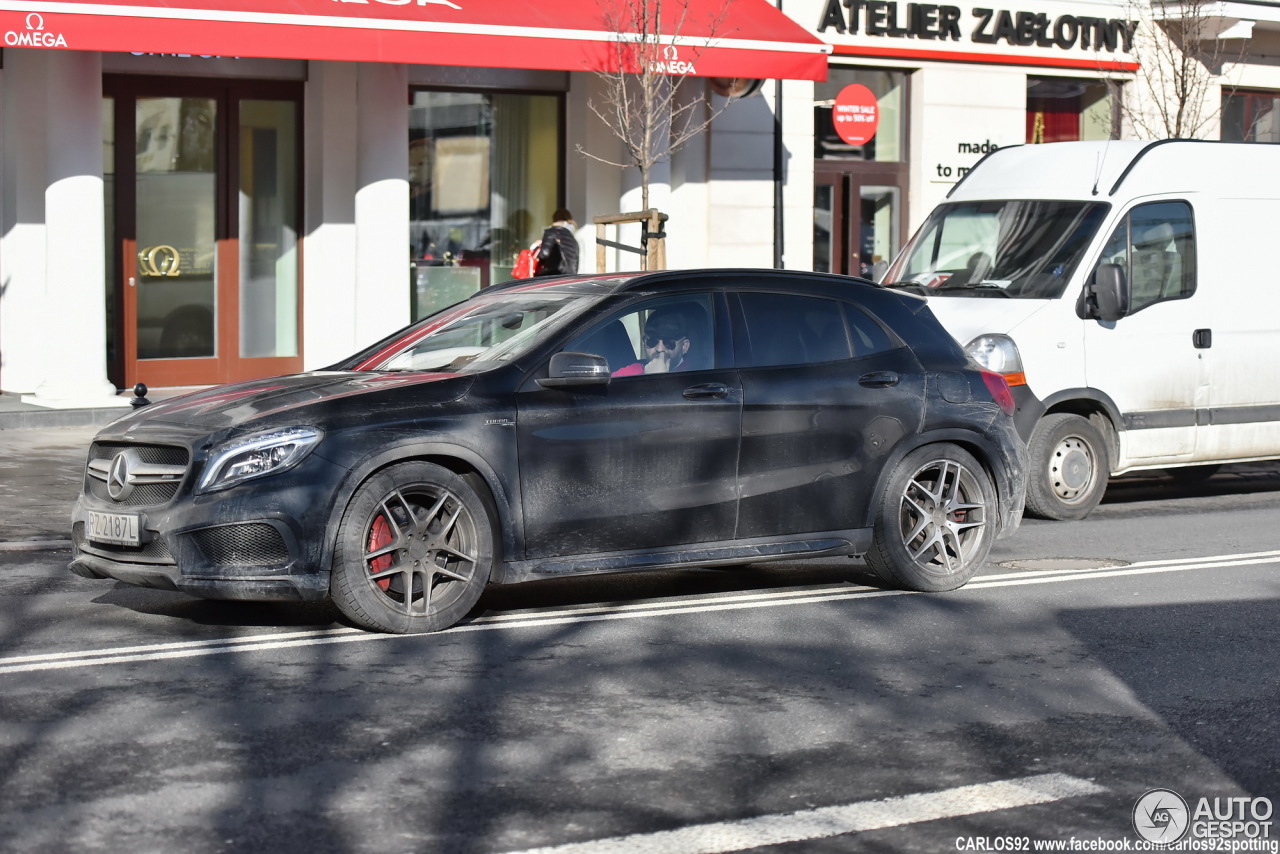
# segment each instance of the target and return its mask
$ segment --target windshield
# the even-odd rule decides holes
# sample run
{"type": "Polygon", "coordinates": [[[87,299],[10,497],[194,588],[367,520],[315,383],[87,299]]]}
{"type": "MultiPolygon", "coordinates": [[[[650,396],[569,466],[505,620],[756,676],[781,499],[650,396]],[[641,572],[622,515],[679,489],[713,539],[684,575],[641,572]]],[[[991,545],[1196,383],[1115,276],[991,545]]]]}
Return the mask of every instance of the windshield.
{"type": "Polygon", "coordinates": [[[501,291],[490,297],[473,298],[429,317],[347,361],[342,367],[353,370],[470,373],[511,362],[555,333],[569,320],[596,302],[598,297],[562,291],[501,291]]]}
{"type": "Polygon", "coordinates": [[[1094,202],[1008,200],[952,203],[937,207],[882,279],[891,287],[912,287],[929,294],[1047,299],[1060,296],[1106,215],[1109,205],[1094,202]]]}

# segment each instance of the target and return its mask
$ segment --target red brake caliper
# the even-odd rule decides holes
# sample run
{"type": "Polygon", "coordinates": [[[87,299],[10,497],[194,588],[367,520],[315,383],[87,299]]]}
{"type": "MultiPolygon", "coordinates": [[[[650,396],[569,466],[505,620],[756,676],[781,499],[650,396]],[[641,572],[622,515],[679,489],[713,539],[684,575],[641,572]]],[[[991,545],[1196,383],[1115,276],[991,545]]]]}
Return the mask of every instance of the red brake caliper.
{"type": "MultiPolygon", "coordinates": [[[[367,552],[371,553],[387,546],[392,542],[392,534],[391,527],[384,515],[379,515],[371,527],[367,552]]],[[[388,553],[373,559],[370,563],[370,573],[372,574],[384,571],[392,565],[392,555],[388,553]]],[[[383,591],[387,591],[390,586],[391,578],[381,578],[375,582],[383,591]]]]}

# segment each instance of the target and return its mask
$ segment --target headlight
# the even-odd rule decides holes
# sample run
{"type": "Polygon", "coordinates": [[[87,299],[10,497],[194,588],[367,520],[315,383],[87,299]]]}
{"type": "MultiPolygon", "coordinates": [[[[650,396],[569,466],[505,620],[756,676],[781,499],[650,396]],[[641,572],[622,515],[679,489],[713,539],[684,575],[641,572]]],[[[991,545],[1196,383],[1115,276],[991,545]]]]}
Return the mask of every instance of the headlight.
{"type": "Polygon", "coordinates": [[[202,493],[224,489],[247,480],[281,472],[299,463],[315,446],[323,436],[320,430],[307,427],[299,427],[250,436],[216,448],[211,454],[195,492],[202,493]]]}
{"type": "Polygon", "coordinates": [[[1017,346],[1009,336],[998,334],[985,334],[975,338],[964,347],[965,351],[973,360],[986,369],[1004,375],[1019,374],[1024,371],[1017,346]]]}

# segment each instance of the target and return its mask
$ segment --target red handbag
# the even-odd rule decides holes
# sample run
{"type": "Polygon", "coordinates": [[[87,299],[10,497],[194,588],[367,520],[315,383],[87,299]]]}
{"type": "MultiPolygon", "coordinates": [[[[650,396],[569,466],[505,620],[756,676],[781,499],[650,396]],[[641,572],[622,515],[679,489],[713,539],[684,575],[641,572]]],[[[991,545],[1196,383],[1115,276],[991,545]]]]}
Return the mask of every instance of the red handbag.
{"type": "Polygon", "coordinates": [[[537,265],[536,249],[528,248],[520,251],[517,257],[515,265],[512,270],[512,274],[513,278],[522,279],[532,278],[535,276],[537,265]]]}

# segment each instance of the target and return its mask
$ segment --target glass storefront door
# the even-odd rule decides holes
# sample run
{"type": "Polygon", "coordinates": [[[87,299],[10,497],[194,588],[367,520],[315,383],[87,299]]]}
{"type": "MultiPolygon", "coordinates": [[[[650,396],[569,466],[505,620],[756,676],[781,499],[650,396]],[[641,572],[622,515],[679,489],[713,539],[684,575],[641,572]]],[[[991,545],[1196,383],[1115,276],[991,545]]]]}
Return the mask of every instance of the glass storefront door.
{"type": "Polygon", "coordinates": [[[906,222],[907,173],[906,150],[908,75],[902,70],[831,66],[827,81],[815,84],[814,117],[814,270],[879,279],[898,250],[906,222]],[[853,101],[859,104],[860,115],[874,117],[869,132],[850,132],[854,126],[837,122],[838,103],[844,111],[853,101]]]}
{"type": "Polygon", "coordinates": [[[900,247],[904,216],[903,199],[905,188],[897,170],[848,170],[848,166],[834,167],[816,162],[815,167],[813,271],[855,275],[878,280],[900,247]]]}
{"type": "Polygon", "coordinates": [[[112,368],[117,385],[128,387],[141,380],[151,387],[216,384],[300,369],[298,228],[299,222],[299,93],[277,84],[109,78],[105,88],[114,118],[109,131],[108,185],[114,267],[110,274],[119,319],[112,368]]]}

